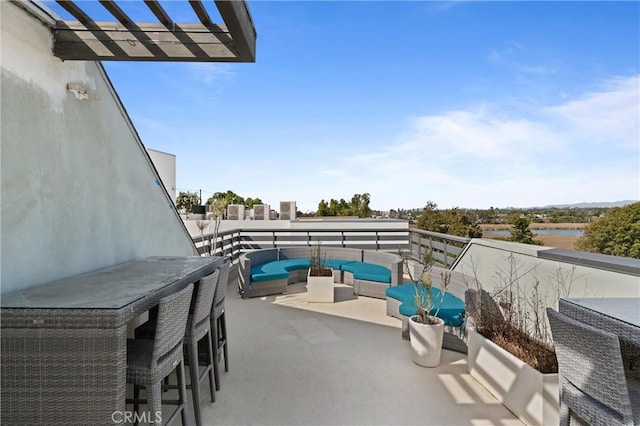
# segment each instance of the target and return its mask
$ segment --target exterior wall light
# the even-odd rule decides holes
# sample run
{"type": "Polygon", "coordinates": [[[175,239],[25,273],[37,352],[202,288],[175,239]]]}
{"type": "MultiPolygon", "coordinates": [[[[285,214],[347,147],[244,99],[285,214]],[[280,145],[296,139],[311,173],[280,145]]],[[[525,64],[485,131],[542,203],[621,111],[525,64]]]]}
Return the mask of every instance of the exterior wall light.
{"type": "Polygon", "coordinates": [[[89,99],[89,95],[86,88],[86,85],[81,83],[68,83],[67,86],[67,90],[74,94],[75,97],[79,100],[87,100],[89,99]]]}

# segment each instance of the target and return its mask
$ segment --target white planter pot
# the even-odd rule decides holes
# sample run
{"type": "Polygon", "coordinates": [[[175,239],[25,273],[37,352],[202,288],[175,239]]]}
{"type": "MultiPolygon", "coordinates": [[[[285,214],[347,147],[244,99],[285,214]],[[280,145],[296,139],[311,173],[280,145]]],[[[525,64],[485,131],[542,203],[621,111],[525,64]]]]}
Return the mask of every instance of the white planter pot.
{"type": "Polygon", "coordinates": [[[412,316],[409,320],[409,331],[413,362],[421,366],[428,367],[435,367],[440,364],[442,348],[444,328],[444,321],[438,318],[438,324],[424,324],[413,321],[418,316],[412,316]]]}
{"type": "Polygon", "coordinates": [[[481,384],[524,423],[528,425],[546,425],[559,424],[559,379],[558,374],[543,374],[533,368],[480,334],[474,329],[470,327],[468,331],[468,367],[470,375],[481,384]]]}
{"type": "Polygon", "coordinates": [[[311,276],[307,273],[307,288],[308,302],[317,302],[334,303],[334,279],[333,275],[325,277],[311,276]]]}

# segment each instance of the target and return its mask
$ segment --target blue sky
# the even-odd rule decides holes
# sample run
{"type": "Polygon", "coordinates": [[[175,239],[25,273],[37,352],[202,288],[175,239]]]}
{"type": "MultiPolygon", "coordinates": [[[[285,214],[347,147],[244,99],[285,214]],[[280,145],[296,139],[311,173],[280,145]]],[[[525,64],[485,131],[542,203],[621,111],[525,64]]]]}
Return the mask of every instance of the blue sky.
{"type": "MultiPolygon", "coordinates": [[[[231,190],[244,197],[258,197],[276,209],[281,201],[295,200],[300,211],[315,211],[320,199],[349,199],[356,193],[370,193],[372,209],[422,208],[429,199],[443,208],[527,207],[580,202],[640,199],[640,2],[518,2],[248,1],[258,35],[256,63],[103,63],[146,147],[177,155],[177,190],[203,191],[203,199],[215,192],[231,190]]],[[[196,22],[186,2],[164,2],[167,8],[196,22]]]]}

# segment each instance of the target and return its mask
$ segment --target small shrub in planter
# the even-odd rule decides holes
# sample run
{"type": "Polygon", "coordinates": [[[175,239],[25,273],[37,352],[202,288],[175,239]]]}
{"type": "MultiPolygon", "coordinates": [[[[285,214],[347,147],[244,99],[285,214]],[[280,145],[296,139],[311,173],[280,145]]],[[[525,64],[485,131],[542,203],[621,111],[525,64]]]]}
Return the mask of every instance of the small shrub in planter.
{"type": "Polygon", "coordinates": [[[404,261],[415,289],[414,301],[417,308],[417,315],[410,317],[409,322],[409,333],[413,362],[421,366],[428,367],[437,367],[440,363],[444,329],[444,321],[437,317],[443,302],[451,276],[448,272],[441,274],[442,282],[439,300],[435,300],[432,291],[433,282],[429,272],[435,262],[431,251],[424,255],[422,270],[419,277],[413,278],[408,263],[404,261]]]}
{"type": "Polygon", "coordinates": [[[327,266],[326,259],[326,254],[322,252],[321,248],[321,244],[319,239],[316,244],[312,250],[310,258],[310,268],[309,275],[311,276],[326,277],[334,275],[332,269],[327,266]]]}
{"type": "MultiPolygon", "coordinates": [[[[491,294],[481,288],[477,290],[468,290],[466,295],[467,315],[471,324],[469,335],[469,373],[524,422],[529,425],[557,424],[559,420],[559,396],[558,367],[545,312],[545,304],[539,292],[539,281],[535,279],[525,284],[514,256],[509,255],[510,271],[498,274],[499,282],[496,290],[491,294]]],[[[570,290],[570,285],[563,290],[570,290]]]]}

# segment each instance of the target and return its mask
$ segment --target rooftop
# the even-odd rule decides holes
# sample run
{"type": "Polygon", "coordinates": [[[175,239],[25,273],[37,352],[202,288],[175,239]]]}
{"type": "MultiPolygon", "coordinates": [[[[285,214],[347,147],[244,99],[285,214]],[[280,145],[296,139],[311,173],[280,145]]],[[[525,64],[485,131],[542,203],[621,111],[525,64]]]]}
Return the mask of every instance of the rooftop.
{"type": "Polygon", "coordinates": [[[236,293],[235,281],[228,286],[226,305],[228,324],[230,371],[221,375],[221,389],[216,395],[216,403],[203,403],[203,418],[206,424],[276,424],[280,425],[343,424],[520,425],[520,421],[468,374],[466,355],[445,350],[439,368],[423,368],[412,363],[409,343],[401,338],[400,321],[385,315],[385,301],[366,297],[355,298],[349,286],[336,288],[336,304],[307,303],[305,283],[300,283],[289,286],[288,294],[243,300],[236,293]]]}

